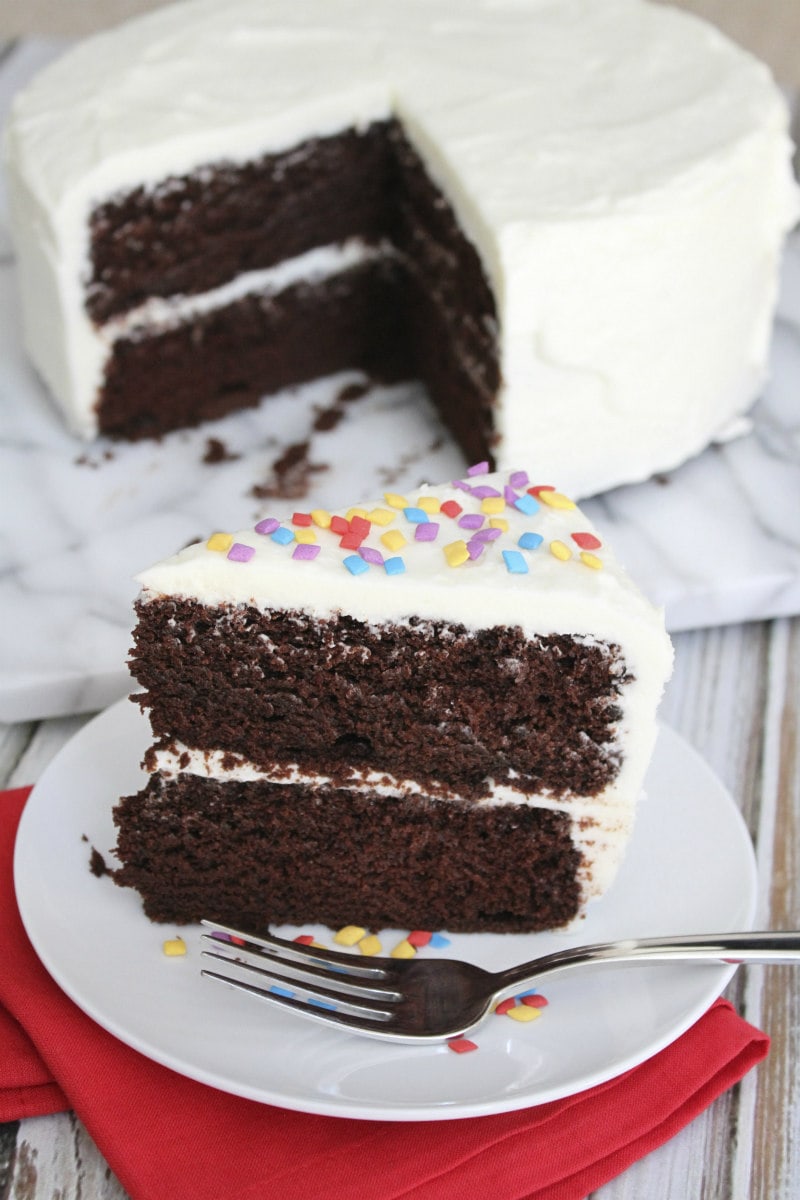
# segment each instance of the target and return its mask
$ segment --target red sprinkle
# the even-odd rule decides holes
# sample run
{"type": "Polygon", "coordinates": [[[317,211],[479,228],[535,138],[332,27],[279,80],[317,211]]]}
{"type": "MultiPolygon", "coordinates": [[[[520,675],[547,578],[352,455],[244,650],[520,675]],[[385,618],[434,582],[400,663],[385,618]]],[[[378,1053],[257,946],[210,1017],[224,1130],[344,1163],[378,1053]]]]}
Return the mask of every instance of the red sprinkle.
{"type": "Polygon", "coordinates": [[[352,533],[360,536],[362,540],[369,534],[371,527],[371,522],[364,518],[354,514],[350,521],[350,529],[352,533]]]}
{"type": "Polygon", "coordinates": [[[350,528],[349,523],[345,518],[337,515],[332,517],[331,520],[330,529],[333,533],[341,536],[348,533],[350,528]]]}
{"type": "Polygon", "coordinates": [[[357,533],[354,531],[348,531],[340,540],[340,547],[345,549],[356,550],[360,548],[364,539],[364,534],[357,533]]]}
{"type": "Polygon", "coordinates": [[[415,930],[408,933],[406,940],[413,946],[418,947],[422,947],[426,945],[431,941],[432,935],[431,931],[415,930]]]}
{"type": "Polygon", "coordinates": [[[244,939],[234,935],[229,935],[230,942],[236,945],[241,946],[247,945],[244,939]]]}
{"type": "Polygon", "coordinates": [[[592,550],[600,548],[602,544],[601,540],[591,533],[585,532],[578,532],[571,535],[573,541],[581,548],[587,550],[592,550]]]}
{"type": "Polygon", "coordinates": [[[311,513],[295,512],[292,518],[292,524],[296,526],[307,527],[311,526],[312,522],[311,513]]]}
{"type": "Polygon", "coordinates": [[[440,509],[445,515],[453,519],[463,512],[463,508],[456,501],[451,499],[446,501],[441,504],[440,509]]]}
{"type": "Polygon", "coordinates": [[[313,943],[314,939],[313,935],[307,934],[299,935],[293,939],[297,943],[304,945],[309,945],[313,943]]]}
{"type": "Polygon", "coordinates": [[[515,1007],[517,1002],[516,997],[511,997],[507,998],[499,1003],[494,1010],[497,1015],[505,1015],[511,1008],[515,1007]]]}
{"type": "Polygon", "coordinates": [[[447,1041],[448,1048],[458,1054],[470,1052],[478,1049],[477,1044],[466,1038],[452,1038],[447,1041]]]}
{"type": "Polygon", "coordinates": [[[548,1006],[548,1000],[542,995],[537,993],[520,997],[521,1003],[529,1007],[542,1008],[548,1006]]]}
{"type": "Polygon", "coordinates": [[[556,491],[555,487],[552,485],[537,485],[527,488],[528,494],[538,498],[539,493],[543,491],[556,491]]]}

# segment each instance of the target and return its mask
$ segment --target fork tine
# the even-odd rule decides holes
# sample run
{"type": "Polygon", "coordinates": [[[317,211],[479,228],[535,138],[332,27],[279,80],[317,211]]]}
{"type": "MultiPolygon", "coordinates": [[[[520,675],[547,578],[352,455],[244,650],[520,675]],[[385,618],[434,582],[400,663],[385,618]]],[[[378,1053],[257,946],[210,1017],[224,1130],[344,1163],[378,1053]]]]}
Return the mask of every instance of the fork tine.
{"type": "Polygon", "coordinates": [[[295,1012],[324,1024],[347,1028],[355,1032],[392,1037],[390,1032],[392,1017],[391,1012],[385,1012],[382,1016],[370,1015],[370,1010],[357,1009],[352,1013],[340,1008],[336,1010],[314,1006],[313,1002],[304,1001],[291,996],[286,996],[215,972],[203,970],[200,975],[226,985],[234,989],[248,993],[276,1007],[295,1012]]]}
{"type": "Polygon", "coordinates": [[[388,978],[390,966],[393,970],[396,965],[390,960],[375,958],[367,962],[355,958],[350,954],[280,938],[270,933],[258,935],[234,929],[223,924],[203,919],[200,924],[211,932],[203,938],[211,938],[223,945],[229,944],[238,949],[249,949],[252,953],[286,962],[287,958],[305,965],[306,963],[329,964],[328,974],[340,970],[353,975],[368,979],[388,978]]]}
{"type": "MultiPolygon", "coordinates": [[[[401,1000],[401,994],[389,985],[376,981],[371,985],[356,981],[351,977],[309,964],[293,963],[270,957],[260,958],[260,965],[250,960],[245,956],[258,953],[237,945],[230,948],[229,954],[218,949],[201,951],[201,956],[211,958],[278,982],[303,988],[327,999],[377,1000],[385,1003],[401,1000]],[[295,973],[282,974],[278,967],[295,973]],[[325,984],[319,984],[317,980],[324,980],[325,984]]],[[[213,942],[213,938],[203,935],[201,940],[213,942]]]]}

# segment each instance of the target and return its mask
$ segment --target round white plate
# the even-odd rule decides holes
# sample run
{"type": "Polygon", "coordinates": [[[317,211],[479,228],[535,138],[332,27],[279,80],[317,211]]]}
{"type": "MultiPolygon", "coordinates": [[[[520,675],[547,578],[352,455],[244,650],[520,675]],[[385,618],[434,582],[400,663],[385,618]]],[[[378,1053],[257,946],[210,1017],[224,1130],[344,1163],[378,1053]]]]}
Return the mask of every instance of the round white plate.
{"type": "MultiPolygon", "coordinates": [[[[541,985],[550,1003],[540,1019],[521,1026],[507,1017],[491,1016],[473,1036],[479,1050],[458,1055],[443,1045],[413,1047],[359,1038],[281,1011],[200,977],[199,929],[153,925],[144,917],[137,894],[89,871],[92,847],[113,866],[114,829],[110,812],[119,797],[141,787],[140,761],[149,739],[149,727],[135,705],[124,699],[84,727],[47,768],[24,809],[16,847],[15,884],[25,929],[44,964],[65,992],[95,1021],[135,1049],[184,1075],[238,1095],[302,1111],[369,1119],[424,1120],[472,1116],[516,1109],[560,1098],[609,1079],[653,1055],[695,1022],[724,988],[735,967],[706,964],[611,966],[554,977],[541,985]],[[162,941],[178,931],[189,944],[186,958],[163,956],[162,941]]],[[[452,935],[450,948],[422,953],[465,958],[494,970],[564,946],[618,938],[750,928],[756,892],[754,855],[744,824],[729,795],[696,753],[672,731],[661,728],[630,850],[615,884],[574,932],[530,935],[452,935]]],[[[330,931],[310,925],[303,930],[329,943],[330,931]]],[[[389,948],[402,934],[384,933],[383,944],[389,948]]]]}

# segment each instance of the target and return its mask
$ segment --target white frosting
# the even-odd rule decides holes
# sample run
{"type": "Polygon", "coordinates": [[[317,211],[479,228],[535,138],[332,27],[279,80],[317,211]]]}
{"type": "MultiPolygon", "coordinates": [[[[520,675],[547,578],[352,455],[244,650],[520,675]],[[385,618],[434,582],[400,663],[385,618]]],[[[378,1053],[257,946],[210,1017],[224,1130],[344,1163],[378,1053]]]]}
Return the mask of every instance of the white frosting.
{"type": "Polygon", "coordinates": [[[79,434],[95,435],[95,387],[108,342],[83,313],[88,211],[111,194],[224,159],[239,161],[395,113],[477,248],[497,301],[503,384],[498,420],[501,464],[514,452],[579,496],[648,476],[697,452],[750,404],[763,378],[782,238],[799,211],[791,171],[786,107],[765,68],[710,27],[680,12],[632,0],[339,0],[198,0],[159,11],[77,46],[16,99],[6,139],[28,350],[79,434]]]}
{"type": "MultiPolygon", "coordinates": [[[[266,610],[296,610],[320,620],[344,614],[368,623],[374,633],[387,623],[407,623],[411,618],[463,625],[470,631],[495,626],[519,627],[527,636],[566,634],[592,644],[611,643],[618,645],[631,678],[621,690],[616,736],[621,754],[621,770],[600,796],[556,798],[546,793],[522,795],[512,786],[487,781],[486,800],[492,803],[529,803],[569,813],[574,837],[584,854],[583,881],[586,896],[603,891],[613,877],[631,831],[636,805],[656,735],[655,712],[673,660],[661,613],[639,592],[585,516],[569,499],[551,489],[538,493],[538,504],[527,488],[538,484],[523,471],[468,475],[462,485],[436,485],[402,497],[390,493],[347,512],[373,519],[362,549],[403,558],[405,572],[395,575],[375,561],[361,574],[351,575],[345,560],[360,553],[340,546],[340,535],[325,527],[332,515],[314,509],[312,526],[284,524],[279,529],[302,536],[310,528],[320,549],[314,561],[297,561],[294,535],[285,545],[251,528],[226,537],[221,551],[199,542],[140,574],[144,602],[167,596],[189,598],[210,606],[245,604],[266,610]],[[482,536],[497,519],[506,525],[477,558],[450,566],[444,549],[453,543],[482,536]],[[435,541],[419,541],[405,508],[435,509],[453,499],[462,507],[461,513],[428,512],[428,523],[439,525],[435,541]],[[500,513],[485,513],[487,487],[505,499],[500,513]],[[408,540],[398,549],[387,548],[381,537],[398,531],[408,540]],[[472,531],[458,524],[467,516],[481,517],[482,528],[472,531]],[[253,550],[248,562],[232,559],[236,546],[253,550]],[[518,555],[510,564],[528,568],[519,574],[510,570],[504,552],[518,555]],[[542,540],[533,548],[519,545],[532,534],[542,540]],[[522,512],[519,503],[535,511],[522,512]]],[[[259,769],[246,761],[225,763],[215,752],[189,755],[184,769],[216,778],[246,780],[262,777],[259,769]]],[[[425,792],[414,782],[391,780],[382,773],[354,779],[354,786],[375,786],[389,795],[425,792]]],[[[182,748],[159,753],[157,766],[168,773],[178,769],[182,748]]],[[[282,765],[278,781],[294,782],[282,765]]],[[[505,663],[513,687],[514,662],[505,663]]]]}

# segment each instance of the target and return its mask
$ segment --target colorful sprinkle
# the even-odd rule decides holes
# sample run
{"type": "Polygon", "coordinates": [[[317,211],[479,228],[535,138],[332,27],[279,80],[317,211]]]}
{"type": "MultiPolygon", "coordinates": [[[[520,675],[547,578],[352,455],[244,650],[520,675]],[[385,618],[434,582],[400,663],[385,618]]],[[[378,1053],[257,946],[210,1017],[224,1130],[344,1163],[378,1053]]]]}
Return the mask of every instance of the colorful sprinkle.
{"type": "Polygon", "coordinates": [[[397,551],[407,544],[407,540],[403,534],[398,530],[391,530],[381,536],[379,541],[388,549],[392,551],[397,551]]]}
{"type": "Polygon", "coordinates": [[[209,537],[206,543],[207,550],[226,553],[233,543],[233,537],[231,534],[216,532],[209,537]]]}
{"type": "Polygon", "coordinates": [[[501,532],[508,532],[509,526],[508,522],[505,518],[493,517],[489,521],[490,527],[501,532]]]}
{"type": "Polygon", "coordinates": [[[345,518],[338,515],[336,515],[331,518],[330,525],[330,530],[335,534],[342,536],[348,533],[350,529],[349,523],[345,518]]]}
{"type": "Polygon", "coordinates": [[[441,507],[440,501],[436,497],[424,495],[417,498],[417,507],[429,514],[435,514],[439,512],[441,507]]]}
{"type": "Polygon", "coordinates": [[[518,545],[524,549],[531,550],[538,548],[543,543],[543,537],[539,534],[531,531],[527,531],[522,534],[518,540],[518,545]]]}
{"type": "Polygon", "coordinates": [[[471,488],[471,494],[477,499],[483,500],[489,498],[502,498],[502,494],[496,489],[488,485],[479,485],[471,488]]]}
{"type": "Polygon", "coordinates": [[[417,507],[410,506],[404,509],[404,514],[408,521],[416,524],[428,522],[428,515],[424,510],[417,507]]]}
{"type": "Polygon", "coordinates": [[[541,1016],[541,1011],[537,1008],[517,1004],[510,1008],[506,1014],[510,1018],[521,1023],[525,1023],[535,1020],[541,1016]]]}
{"type": "Polygon", "coordinates": [[[466,514],[458,520],[459,527],[472,530],[480,529],[483,524],[485,519],[483,515],[479,514],[466,514]]]}
{"type": "Polygon", "coordinates": [[[276,984],[272,984],[268,989],[271,993],[282,997],[291,999],[295,998],[295,993],[289,989],[288,989],[276,984]]]}
{"type": "Polygon", "coordinates": [[[353,925],[348,925],[339,929],[333,936],[333,941],[340,945],[351,947],[357,944],[367,933],[366,929],[353,925]]]}
{"type": "Polygon", "coordinates": [[[505,498],[501,497],[492,497],[484,498],[481,503],[482,512],[488,515],[495,515],[501,512],[505,509],[506,503],[505,498]]]}
{"type": "Polygon", "coordinates": [[[162,944],[162,950],[164,955],[168,957],[181,957],[187,955],[187,948],[185,942],[179,935],[174,938],[165,940],[162,944]]]}
{"type": "Polygon", "coordinates": [[[511,1008],[515,1006],[517,1002],[516,997],[512,996],[501,1001],[495,1006],[494,1011],[497,1015],[504,1015],[508,1013],[511,1008]]]}
{"type": "Polygon", "coordinates": [[[513,503],[514,507],[526,515],[531,515],[537,511],[540,506],[538,501],[532,496],[526,493],[517,498],[513,503]]]}
{"type": "Polygon", "coordinates": [[[303,934],[299,935],[293,939],[296,943],[303,945],[311,945],[314,943],[314,939],[313,935],[309,934],[303,934]]]}
{"type": "Polygon", "coordinates": [[[309,527],[312,523],[313,519],[311,513],[295,512],[292,517],[292,524],[296,526],[305,527],[309,527]]]}
{"type": "Polygon", "coordinates": [[[439,524],[435,522],[427,522],[417,524],[415,532],[415,540],[420,541],[428,542],[436,540],[439,530],[439,524]]]}
{"type": "Polygon", "coordinates": [[[361,546],[365,535],[349,529],[341,538],[339,544],[341,548],[345,549],[358,550],[361,546]]]}
{"type": "Polygon", "coordinates": [[[282,545],[286,545],[294,541],[294,535],[292,531],[280,525],[270,536],[273,541],[282,545]]]}
{"type": "Polygon", "coordinates": [[[360,520],[367,520],[368,515],[366,510],[360,507],[353,507],[348,510],[346,514],[346,519],[351,523],[351,527],[356,517],[360,520]]]}
{"type": "Polygon", "coordinates": [[[244,563],[248,562],[255,556],[255,548],[235,541],[227,553],[227,558],[232,561],[244,563]]]}
{"type": "Polygon", "coordinates": [[[595,570],[602,569],[603,563],[601,559],[592,553],[587,551],[581,551],[579,555],[580,560],[587,566],[595,570]]]}
{"type": "Polygon", "coordinates": [[[316,533],[313,529],[307,528],[300,528],[295,530],[294,537],[296,542],[310,544],[316,543],[317,537],[316,533]]]}
{"type": "Polygon", "coordinates": [[[515,471],[510,474],[509,479],[510,486],[516,489],[523,488],[527,486],[529,482],[529,478],[526,471],[515,471]]]}
{"type": "Polygon", "coordinates": [[[400,494],[386,492],[388,493],[384,493],[384,498],[386,502],[391,508],[400,509],[405,509],[408,505],[408,500],[400,494]]]}
{"type": "Polygon", "coordinates": [[[487,543],[478,539],[479,538],[475,537],[470,539],[467,545],[467,549],[470,560],[474,561],[479,558],[486,548],[487,543]]]}
{"type": "Polygon", "coordinates": [[[394,575],[403,574],[406,569],[405,562],[403,558],[399,556],[395,556],[389,558],[384,561],[384,566],[385,570],[388,575],[394,575]]]}
{"type": "Polygon", "coordinates": [[[483,461],[470,466],[467,470],[467,476],[472,477],[478,475],[489,473],[489,465],[488,461],[483,461]]]}
{"type": "Polygon", "coordinates": [[[391,958],[406,959],[413,958],[416,954],[416,950],[412,944],[405,937],[391,950],[390,955],[391,958]]]}
{"type": "Polygon", "coordinates": [[[358,948],[363,955],[368,956],[372,956],[380,954],[382,949],[382,944],[376,935],[369,935],[357,941],[358,948]]]}
{"type": "Polygon", "coordinates": [[[441,933],[436,932],[431,935],[430,944],[431,947],[437,949],[442,949],[451,945],[451,940],[441,933]]]}
{"type": "Polygon", "coordinates": [[[507,568],[510,573],[517,574],[527,574],[529,570],[528,563],[519,551],[513,550],[503,550],[502,553],[507,568]]]}
{"type": "Polygon", "coordinates": [[[409,932],[406,940],[413,946],[417,948],[422,948],[430,943],[433,935],[430,931],[420,930],[414,930],[409,932]]]}
{"type": "Polygon", "coordinates": [[[500,537],[502,533],[501,529],[494,527],[484,528],[475,533],[474,538],[479,541],[484,542],[490,542],[500,537]]]}
{"type": "Polygon", "coordinates": [[[558,559],[562,561],[566,561],[571,558],[572,553],[568,546],[563,542],[559,540],[552,540],[549,545],[550,552],[558,559]]]}
{"type": "Polygon", "coordinates": [[[269,517],[258,522],[255,526],[255,531],[262,535],[270,535],[279,527],[280,523],[275,517],[269,517]]]}
{"type": "Polygon", "coordinates": [[[588,550],[593,550],[601,548],[602,544],[601,540],[593,534],[589,532],[575,532],[571,534],[572,539],[581,549],[588,550]]]}
{"type": "Polygon", "coordinates": [[[336,1005],[318,998],[309,996],[306,1001],[307,1005],[314,1007],[331,1011],[336,1011],[336,1005]]]}
{"type": "Polygon", "coordinates": [[[304,561],[313,561],[320,552],[321,548],[318,544],[314,544],[306,542],[301,542],[296,545],[292,555],[293,559],[304,561]]]}
{"type": "Polygon", "coordinates": [[[382,554],[376,549],[369,547],[360,547],[359,552],[360,556],[368,563],[376,565],[384,565],[384,559],[382,554]]]}
{"type": "Polygon", "coordinates": [[[369,564],[359,555],[349,555],[343,561],[344,566],[353,576],[357,576],[366,572],[369,570],[369,564]]]}
{"type": "Polygon", "coordinates": [[[353,513],[349,518],[350,529],[354,534],[363,538],[370,534],[371,524],[362,510],[353,513]]]}
{"type": "Polygon", "coordinates": [[[470,556],[466,541],[460,539],[446,545],[443,549],[446,560],[449,566],[453,567],[457,567],[469,560],[470,556]]]}
{"type": "Polygon", "coordinates": [[[539,499],[547,505],[555,509],[568,510],[575,509],[577,506],[574,501],[553,489],[544,488],[538,493],[539,499]]]}
{"type": "Polygon", "coordinates": [[[388,509],[382,508],[375,508],[368,513],[368,518],[371,523],[381,526],[385,526],[391,524],[396,518],[396,513],[388,509]]]}
{"type": "Polygon", "coordinates": [[[328,529],[331,527],[332,518],[330,513],[326,510],[322,509],[316,509],[311,511],[311,517],[314,524],[319,528],[328,529]]]}
{"type": "Polygon", "coordinates": [[[443,502],[440,507],[440,511],[445,515],[452,519],[454,519],[463,512],[463,507],[454,500],[450,499],[443,502]]]}
{"type": "Polygon", "coordinates": [[[452,1038],[447,1040],[448,1049],[459,1054],[467,1053],[478,1049],[477,1044],[469,1039],[463,1038],[452,1038]]]}
{"type": "Polygon", "coordinates": [[[529,1007],[540,1008],[547,1007],[549,1003],[547,999],[542,994],[534,992],[522,994],[519,999],[522,1004],[529,1007]]]}
{"type": "Polygon", "coordinates": [[[528,488],[528,494],[538,498],[542,492],[554,492],[556,489],[551,485],[536,485],[528,488]]]}

